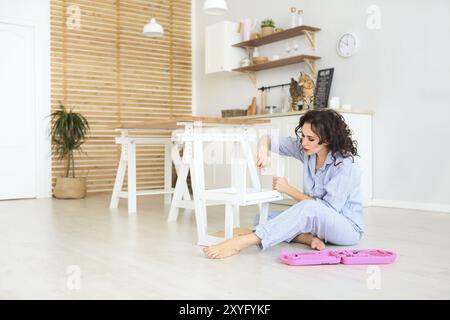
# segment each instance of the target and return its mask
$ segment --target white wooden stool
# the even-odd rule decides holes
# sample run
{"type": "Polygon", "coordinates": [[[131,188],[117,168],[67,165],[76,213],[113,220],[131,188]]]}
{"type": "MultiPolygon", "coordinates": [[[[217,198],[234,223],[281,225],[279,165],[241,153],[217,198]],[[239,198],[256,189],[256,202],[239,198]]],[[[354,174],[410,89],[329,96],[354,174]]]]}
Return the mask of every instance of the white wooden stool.
{"type": "Polygon", "coordinates": [[[256,136],[249,134],[246,128],[235,124],[231,125],[234,132],[211,133],[202,132],[202,122],[188,122],[183,124],[185,127],[184,132],[176,132],[171,139],[184,145],[183,157],[179,169],[179,174],[169,214],[169,221],[176,221],[178,214],[178,210],[182,195],[185,191],[187,173],[190,169],[193,193],[199,245],[211,245],[232,237],[234,227],[239,227],[239,207],[258,204],[260,214],[260,223],[266,223],[270,202],[281,200],[283,196],[276,190],[261,190],[261,185],[249,142],[255,140],[256,136]],[[232,184],[230,188],[205,190],[203,143],[212,141],[232,142],[234,152],[231,167],[232,184]],[[206,205],[219,204],[225,205],[225,238],[208,235],[207,230],[207,218],[206,205]],[[246,187],[247,169],[250,175],[252,188],[246,187]]]}
{"type": "Polygon", "coordinates": [[[172,148],[173,148],[171,140],[167,135],[156,135],[145,137],[137,137],[129,136],[129,129],[117,129],[121,132],[121,136],[116,138],[116,143],[121,145],[121,154],[110,205],[110,208],[117,208],[119,203],[120,198],[128,198],[128,213],[135,213],[137,209],[137,196],[146,195],[165,194],[165,203],[170,203],[172,194],[175,190],[171,187],[172,181],[172,148]],[[164,166],[164,189],[154,190],[156,189],[136,191],[136,145],[164,145],[165,149],[164,166]],[[128,182],[128,191],[122,191],[125,175],[128,168],[127,184],[128,182]]]}

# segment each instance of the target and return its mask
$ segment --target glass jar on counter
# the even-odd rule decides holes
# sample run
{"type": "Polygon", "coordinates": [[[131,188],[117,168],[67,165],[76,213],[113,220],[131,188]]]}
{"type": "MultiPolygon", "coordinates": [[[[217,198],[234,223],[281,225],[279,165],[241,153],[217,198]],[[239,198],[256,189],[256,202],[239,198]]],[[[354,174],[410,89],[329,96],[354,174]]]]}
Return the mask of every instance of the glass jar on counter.
{"type": "Polygon", "coordinates": [[[291,26],[289,27],[294,28],[298,26],[298,22],[297,9],[296,7],[292,7],[290,8],[291,14],[291,26]]]}
{"type": "Polygon", "coordinates": [[[298,17],[297,26],[302,26],[303,24],[303,10],[298,10],[298,17]]]}
{"type": "Polygon", "coordinates": [[[249,57],[245,56],[247,57],[242,58],[240,62],[240,67],[246,67],[251,65],[251,59],[250,61],[249,57]]]}
{"type": "Polygon", "coordinates": [[[276,106],[272,106],[274,105],[270,106],[266,106],[266,111],[267,109],[266,113],[271,114],[275,113],[276,106]]]}

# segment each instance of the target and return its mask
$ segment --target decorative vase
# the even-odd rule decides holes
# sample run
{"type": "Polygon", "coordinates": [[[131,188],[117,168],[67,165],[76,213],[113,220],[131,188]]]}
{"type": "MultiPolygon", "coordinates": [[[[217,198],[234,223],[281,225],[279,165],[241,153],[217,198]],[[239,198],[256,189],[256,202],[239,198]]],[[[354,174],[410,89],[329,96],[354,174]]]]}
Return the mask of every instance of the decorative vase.
{"type": "Polygon", "coordinates": [[[259,38],[261,37],[260,33],[254,32],[253,32],[250,37],[250,40],[254,40],[259,38]]]}
{"type": "Polygon", "coordinates": [[[61,177],[57,177],[56,182],[54,189],[53,194],[55,198],[64,199],[80,199],[86,197],[86,178],[79,178],[61,177]]]}
{"type": "Polygon", "coordinates": [[[273,33],[274,29],[273,27],[261,27],[261,33],[262,37],[267,36],[273,33]]]}
{"type": "Polygon", "coordinates": [[[248,116],[255,115],[256,115],[256,111],[257,107],[256,102],[256,97],[254,97],[252,98],[252,102],[249,106],[247,110],[247,114],[248,116]]]}

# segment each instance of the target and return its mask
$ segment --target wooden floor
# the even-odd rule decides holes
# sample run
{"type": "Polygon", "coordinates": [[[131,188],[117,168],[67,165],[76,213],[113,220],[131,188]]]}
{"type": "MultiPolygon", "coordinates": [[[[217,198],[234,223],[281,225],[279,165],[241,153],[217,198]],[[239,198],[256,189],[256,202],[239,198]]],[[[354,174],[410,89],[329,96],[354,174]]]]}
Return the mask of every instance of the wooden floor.
{"type": "MultiPolygon", "coordinates": [[[[196,234],[193,214],[182,214],[177,223],[166,223],[168,207],[164,207],[162,196],[147,196],[138,198],[138,214],[130,216],[126,212],[126,200],[122,200],[118,209],[108,210],[109,195],[97,195],[81,200],[34,199],[30,200],[0,201],[0,298],[5,299],[78,299],[82,298],[129,299],[450,299],[450,214],[383,208],[365,208],[366,234],[357,248],[382,248],[397,251],[398,258],[395,264],[372,269],[367,266],[330,265],[326,266],[292,267],[281,264],[277,259],[281,249],[304,250],[302,245],[285,243],[261,252],[255,246],[238,255],[224,260],[209,260],[204,257],[200,247],[195,244],[196,234]],[[80,289],[72,287],[78,270],[81,274],[80,289]]],[[[209,208],[210,231],[223,229],[223,207],[209,208]]],[[[242,214],[242,226],[250,226],[256,207],[246,207],[242,214]]],[[[283,210],[282,205],[271,208],[283,210]]]]}

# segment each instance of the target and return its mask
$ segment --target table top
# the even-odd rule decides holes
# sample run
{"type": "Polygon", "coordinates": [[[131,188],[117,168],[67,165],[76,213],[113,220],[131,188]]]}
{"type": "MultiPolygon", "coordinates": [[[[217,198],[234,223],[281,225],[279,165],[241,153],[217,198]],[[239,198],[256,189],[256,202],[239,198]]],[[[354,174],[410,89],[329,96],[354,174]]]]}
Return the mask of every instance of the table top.
{"type": "Polygon", "coordinates": [[[147,121],[132,123],[122,123],[121,125],[114,127],[117,129],[127,130],[148,129],[165,129],[170,130],[177,129],[184,126],[184,123],[194,123],[196,122],[206,126],[241,125],[251,125],[269,123],[272,121],[269,119],[244,119],[222,118],[206,117],[186,116],[181,117],[174,117],[167,119],[163,120],[147,121]]]}
{"type": "MultiPolygon", "coordinates": [[[[244,116],[234,117],[237,119],[253,119],[272,118],[290,116],[300,116],[306,113],[308,111],[306,110],[302,110],[300,111],[282,112],[266,113],[249,116],[244,116]]],[[[367,115],[372,116],[373,112],[369,110],[357,109],[332,109],[339,113],[344,114],[354,114],[367,115]]],[[[331,108],[329,108],[325,108],[322,110],[327,110],[331,108]]]]}

